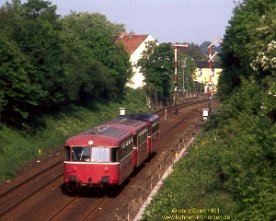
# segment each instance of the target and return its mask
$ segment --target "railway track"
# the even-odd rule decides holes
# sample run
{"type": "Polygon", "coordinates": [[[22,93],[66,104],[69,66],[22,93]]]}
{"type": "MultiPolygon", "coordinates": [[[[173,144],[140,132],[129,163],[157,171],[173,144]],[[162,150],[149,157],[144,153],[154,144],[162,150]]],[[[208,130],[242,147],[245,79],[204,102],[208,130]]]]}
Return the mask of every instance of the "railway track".
{"type": "Polygon", "coordinates": [[[179,104],[166,107],[159,110],[153,113],[160,115],[159,116],[161,117],[165,115],[166,111],[168,112],[166,113],[177,113],[178,110],[182,108],[197,104],[199,104],[203,102],[209,102],[209,98],[205,97],[201,97],[203,98],[195,99],[188,100],[184,102],[179,104]]]}
{"type": "Polygon", "coordinates": [[[33,174],[29,177],[25,179],[24,179],[19,183],[16,186],[12,185],[4,192],[3,191],[0,195],[0,217],[24,201],[29,198],[37,192],[54,181],[63,176],[62,165],[63,160],[56,160],[58,161],[53,161],[53,164],[41,170],[37,171],[37,173],[33,174]]]}
{"type": "Polygon", "coordinates": [[[155,186],[169,166],[174,161],[176,154],[180,149],[179,142],[175,142],[175,138],[180,137],[182,141],[182,148],[195,134],[197,127],[194,123],[197,121],[192,118],[196,115],[197,119],[202,117],[201,108],[206,108],[207,103],[197,106],[197,108],[190,108],[184,115],[181,111],[178,115],[174,114],[170,115],[170,127],[163,127],[162,136],[166,136],[159,143],[158,153],[148,162],[144,163],[143,167],[138,171],[137,176],[130,177],[130,180],[126,187],[120,195],[114,199],[112,199],[108,206],[101,210],[96,212],[91,220],[103,221],[110,220],[132,220],[136,215],[154,186],[155,186]],[[112,205],[121,205],[120,210],[114,211],[112,205]],[[172,120],[173,116],[178,116],[181,115],[180,120],[183,122],[178,124],[179,118],[172,120]],[[174,127],[174,131],[170,129],[174,127]],[[112,217],[109,216],[113,213],[112,217]]]}
{"type": "Polygon", "coordinates": [[[46,220],[48,221],[63,220],[72,220],[85,221],[93,212],[99,208],[99,207],[107,198],[106,196],[102,196],[102,198],[83,198],[79,196],[76,196],[69,202],[53,214],[46,220]],[[82,211],[86,211],[83,213],[75,213],[73,216],[71,213],[72,210],[82,211]]]}
{"type": "MultiPolygon", "coordinates": [[[[186,121],[187,123],[187,118],[183,116],[183,119],[172,121],[170,127],[165,127],[161,132],[162,138],[159,142],[159,159],[155,155],[152,159],[162,160],[162,163],[155,162],[155,160],[151,160],[147,162],[141,167],[137,173],[130,177],[129,182],[133,183],[128,188],[124,188],[118,192],[118,196],[109,198],[105,195],[100,196],[96,195],[69,197],[63,194],[64,201],[60,203],[59,207],[55,207],[52,211],[49,206],[51,213],[47,212],[41,213],[42,220],[62,220],[66,217],[67,220],[91,220],[91,217],[98,217],[104,210],[99,209],[105,207],[106,201],[112,201],[116,199],[120,201],[120,195],[124,194],[123,192],[133,189],[133,186],[141,190],[143,189],[150,190],[154,184],[165,170],[166,164],[170,164],[174,155],[174,152],[172,148],[166,148],[161,146],[169,142],[173,143],[173,135],[177,130],[181,130],[181,126],[186,121]],[[137,176],[142,177],[143,180],[150,178],[150,182],[146,184],[143,182],[135,181],[137,176]],[[72,211],[78,211],[77,214],[73,215],[72,211]],[[80,211],[85,211],[83,215],[80,215],[80,211]],[[146,170],[146,172],[140,174],[140,172],[146,170]],[[151,164],[150,169],[146,168],[151,164]]],[[[27,201],[39,202],[34,195],[44,195],[39,193],[43,188],[46,193],[47,187],[55,183],[62,182],[63,171],[62,168],[63,159],[57,156],[50,166],[38,170],[20,183],[16,185],[10,185],[10,187],[0,191],[0,218],[6,217],[13,221],[13,212],[16,213],[22,210],[21,205],[27,206],[33,204],[27,201]]],[[[196,112],[196,108],[190,105],[196,105],[200,107],[198,104],[202,103],[206,106],[207,99],[203,100],[197,101],[190,101],[179,106],[168,107],[169,120],[177,116],[174,111],[176,107],[179,110],[184,107],[190,108],[189,114],[196,112]]],[[[22,215],[16,216],[22,220],[30,220],[30,216],[26,216],[23,212],[22,215]]],[[[59,188],[53,188],[53,195],[58,194],[62,194],[59,188]]],[[[120,216],[118,211],[114,210],[112,214],[119,219],[124,217],[120,216]]],[[[164,117],[165,111],[161,110],[156,113],[162,117],[164,117]]],[[[145,198],[149,191],[139,195],[138,198],[145,198]]],[[[129,215],[129,205],[128,208],[120,209],[122,213],[127,213],[121,210],[127,210],[129,215]]]]}

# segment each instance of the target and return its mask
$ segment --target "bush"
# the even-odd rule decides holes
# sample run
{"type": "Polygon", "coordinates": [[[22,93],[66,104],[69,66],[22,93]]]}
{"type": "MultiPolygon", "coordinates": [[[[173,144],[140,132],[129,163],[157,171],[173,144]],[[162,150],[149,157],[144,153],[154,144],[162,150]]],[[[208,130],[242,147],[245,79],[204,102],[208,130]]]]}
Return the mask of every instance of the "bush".
{"type": "Polygon", "coordinates": [[[252,82],[244,81],[241,89],[219,108],[216,115],[207,124],[202,132],[197,138],[196,142],[191,148],[188,155],[179,162],[170,178],[166,181],[164,187],[157,196],[153,202],[147,209],[143,220],[159,220],[161,215],[167,215],[171,214],[172,208],[183,209],[195,208],[204,209],[218,208],[221,215],[231,216],[231,220],[274,220],[276,215],[273,207],[276,203],[275,173],[276,169],[275,121],[272,113],[275,108],[275,103],[272,96],[260,90],[260,86],[252,82]],[[233,114],[232,110],[236,110],[233,114]]]}

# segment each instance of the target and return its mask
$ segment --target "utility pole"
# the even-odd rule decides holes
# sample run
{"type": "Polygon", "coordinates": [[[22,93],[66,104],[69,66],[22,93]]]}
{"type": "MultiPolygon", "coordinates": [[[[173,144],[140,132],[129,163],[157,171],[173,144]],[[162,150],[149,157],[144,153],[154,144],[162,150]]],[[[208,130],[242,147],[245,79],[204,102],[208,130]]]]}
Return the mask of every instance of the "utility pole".
{"type": "Polygon", "coordinates": [[[182,85],[183,99],[184,97],[184,93],[186,92],[185,87],[185,74],[186,62],[186,58],[182,61],[182,65],[181,65],[183,69],[182,80],[182,85]]]}
{"type": "Polygon", "coordinates": [[[174,86],[174,95],[173,99],[175,106],[177,103],[177,94],[178,86],[177,81],[178,79],[177,74],[178,76],[178,72],[177,68],[178,64],[177,56],[178,48],[188,48],[188,44],[175,44],[173,45],[174,49],[174,76],[173,80],[174,86]]]}

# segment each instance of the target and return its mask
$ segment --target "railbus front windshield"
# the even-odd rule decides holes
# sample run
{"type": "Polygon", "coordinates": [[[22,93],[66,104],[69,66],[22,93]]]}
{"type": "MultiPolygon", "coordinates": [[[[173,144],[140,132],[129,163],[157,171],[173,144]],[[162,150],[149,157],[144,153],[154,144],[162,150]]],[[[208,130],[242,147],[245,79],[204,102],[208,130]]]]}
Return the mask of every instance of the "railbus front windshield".
{"type": "Polygon", "coordinates": [[[74,161],[95,162],[103,163],[110,162],[118,162],[119,160],[119,147],[111,147],[113,148],[103,146],[93,147],[74,146],[70,148],[70,146],[66,146],[65,149],[65,161],[74,161]]]}
{"type": "Polygon", "coordinates": [[[92,162],[110,162],[110,148],[104,147],[92,147],[92,162]]]}
{"type": "Polygon", "coordinates": [[[72,161],[90,161],[90,148],[88,147],[72,147],[72,161]]]}

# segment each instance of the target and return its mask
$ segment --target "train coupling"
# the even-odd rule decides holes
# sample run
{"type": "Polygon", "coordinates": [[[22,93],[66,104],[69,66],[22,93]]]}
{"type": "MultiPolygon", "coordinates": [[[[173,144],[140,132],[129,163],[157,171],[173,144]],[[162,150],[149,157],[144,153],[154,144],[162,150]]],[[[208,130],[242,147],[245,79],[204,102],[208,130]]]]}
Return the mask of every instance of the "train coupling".
{"type": "Polygon", "coordinates": [[[110,179],[110,177],[108,176],[103,176],[101,182],[103,185],[108,184],[110,179]]]}
{"type": "Polygon", "coordinates": [[[90,176],[88,179],[88,187],[91,188],[92,186],[92,178],[90,176]]]}

